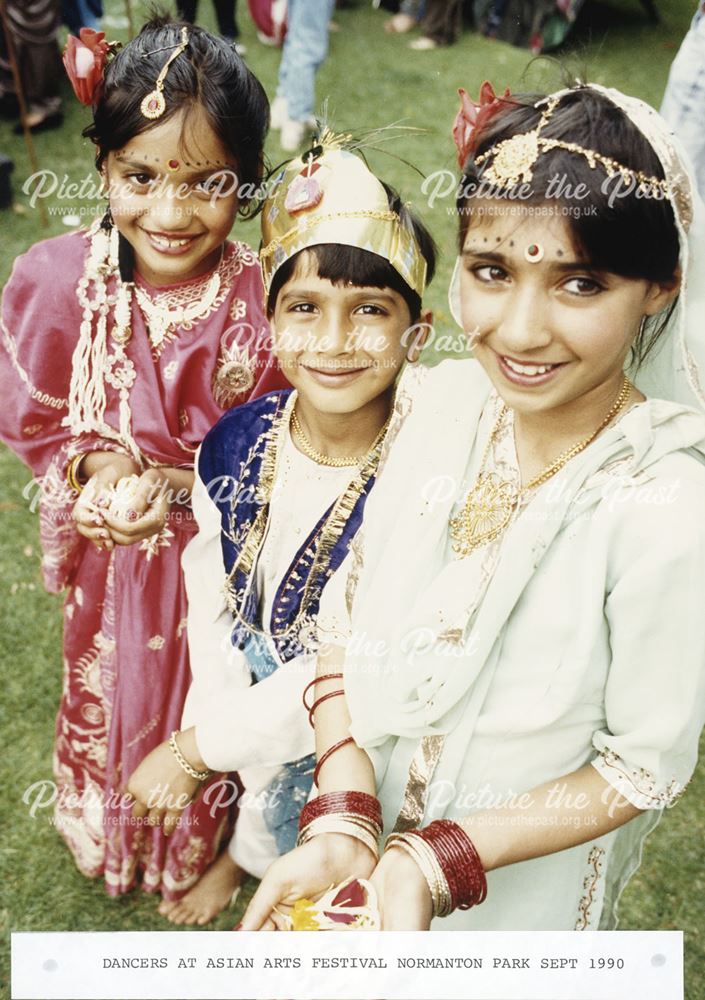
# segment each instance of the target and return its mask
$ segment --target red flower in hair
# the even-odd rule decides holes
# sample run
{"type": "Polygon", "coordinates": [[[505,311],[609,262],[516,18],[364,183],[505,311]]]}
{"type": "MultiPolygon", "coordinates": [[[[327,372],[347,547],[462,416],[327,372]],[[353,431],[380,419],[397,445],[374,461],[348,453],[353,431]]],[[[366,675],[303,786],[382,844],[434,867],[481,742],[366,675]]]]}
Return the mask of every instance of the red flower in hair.
{"type": "Polygon", "coordinates": [[[479,103],[474,102],[464,89],[460,88],[458,92],[461,99],[461,106],[456,117],[452,131],[454,141],[458,150],[458,163],[462,170],[469,154],[473,152],[478,146],[482,130],[490,120],[504,105],[510,97],[510,90],[506,88],[503,97],[497,97],[491,84],[486,81],[481,86],[479,103]]]}
{"type": "Polygon", "coordinates": [[[104,70],[110,46],[105,40],[105,34],[88,28],[80,28],[80,39],[69,34],[63,56],[63,63],[78,100],[85,105],[92,105],[99,95],[103,82],[104,70]]]}

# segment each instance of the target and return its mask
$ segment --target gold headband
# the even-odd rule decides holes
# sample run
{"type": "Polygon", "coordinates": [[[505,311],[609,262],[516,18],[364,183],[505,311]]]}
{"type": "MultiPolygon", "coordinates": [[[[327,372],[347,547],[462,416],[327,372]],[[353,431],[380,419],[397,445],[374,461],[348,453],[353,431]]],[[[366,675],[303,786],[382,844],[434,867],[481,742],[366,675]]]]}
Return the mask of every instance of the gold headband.
{"type": "Polygon", "coordinates": [[[326,131],[312,150],[286,165],[275,179],[263,207],[260,258],[265,289],[268,293],[274,274],[286,261],[305,248],[321,244],[342,244],[373,252],[386,259],[420,297],[424,291],[427,265],[413,234],[402,225],[398,214],[390,210],[387,194],[382,184],[368,168],[361,158],[341,146],[345,140],[326,131]]]}
{"type": "Polygon", "coordinates": [[[599,162],[610,178],[619,174],[624,181],[631,181],[636,187],[636,192],[640,195],[659,198],[670,197],[670,187],[666,181],[625,166],[612,158],[574,143],[542,136],[541,132],[548,122],[564,94],[559,94],[550,98],[536,127],[527,133],[518,134],[500,142],[475,158],[475,163],[479,165],[491,159],[490,164],[483,170],[482,177],[499,187],[510,188],[520,183],[529,183],[533,177],[533,168],[542,152],[560,149],[584,156],[593,170],[599,162]]]}
{"type": "Polygon", "coordinates": [[[144,97],[140,105],[141,114],[146,118],[155,120],[161,117],[167,108],[163,92],[164,82],[169,68],[176,58],[186,49],[189,40],[188,29],[185,25],[181,30],[181,41],[166,61],[156,80],[154,89],[144,97]]]}

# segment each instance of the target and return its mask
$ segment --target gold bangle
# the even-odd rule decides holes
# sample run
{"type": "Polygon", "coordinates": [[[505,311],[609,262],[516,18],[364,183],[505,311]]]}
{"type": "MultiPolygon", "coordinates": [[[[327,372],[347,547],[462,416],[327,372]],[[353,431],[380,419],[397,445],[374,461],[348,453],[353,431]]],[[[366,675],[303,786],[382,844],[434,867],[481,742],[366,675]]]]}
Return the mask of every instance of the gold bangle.
{"type": "Polygon", "coordinates": [[[393,847],[403,850],[414,860],[427,883],[431,896],[434,916],[446,916],[452,912],[452,898],[446,877],[434,852],[421,838],[408,834],[390,834],[385,845],[385,851],[393,847]]]}
{"type": "Polygon", "coordinates": [[[327,833],[332,833],[348,835],[360,841],[369,849],[376,861],[379,861],[379,848],[376,827],[359,822],[354,822],[349,819],[345,819],[337,814],[330,814],[315,818],[302,830],[297,841],[298,846],[302,846],[315,836],[327,833]]]}
{"type": "Polygon", "coordinates": [[[79,466],[85,456],[84,452],[73,457],[67,466],[66,475],[66,480],[68,487],[78,494],[82,492],[83,486],[80,482],[77,474],[79,466]]]}
{"type": "Polygon", "coordinates": [[[204,781],[213,773],[209,770],[201,771],[196,770],[186,759],[180,749],[176,741],[177,731],[173,731],[169,739],[168,744],[174,756],[181,767],[189,776],[199,781],[204,781]]]}

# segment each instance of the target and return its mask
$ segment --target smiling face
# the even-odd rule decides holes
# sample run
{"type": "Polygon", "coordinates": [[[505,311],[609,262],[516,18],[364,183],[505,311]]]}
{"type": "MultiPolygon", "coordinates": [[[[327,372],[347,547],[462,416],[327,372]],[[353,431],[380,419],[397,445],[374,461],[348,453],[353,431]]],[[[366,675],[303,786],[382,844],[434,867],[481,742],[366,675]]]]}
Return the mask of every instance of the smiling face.
{"type": "Polygon", "coordinates": [[[603,399],[618,391],[625,361],[643,316],[655,314],[666,306],[675,289],[643,280],[624,278],[612,273],[595,271],[575,249],[568,224],[560,217],[528,216],[522,219],[506,214],[506,206],[494,201],[497,214],[475,212],[464,241],[460,285],[462,322],[465,330],[476,334],[475,354],[505,402],[518,413],[547,412],[583,399],[603,399]]]}
{"type": "Polygon", "coordinates": [[[134,249],[136,269],[152,285],[165,285],[194,278],[216,266],[224,242],[232,227],[238,207],[236,166],[200,110],[196,109],[187,119],[188,140],[184,142],[184,117],[182,113],[131,139],[124,148],[108,153],[103,174],[109,187],[110,208],[117,228],[134,249]]]}
{"type": "Polygon", "coordinates": [[[305,251],[300,254],[293,275],[279,290],[272,318],[275,352],[285,376],[298,391],[301,398],[322,414],[353,414],[390,390],[406,354],[403,335],[410,325],[410,311],[404,299],[395,289],[335,284],[318,276],[315,257],[305,251]]]}

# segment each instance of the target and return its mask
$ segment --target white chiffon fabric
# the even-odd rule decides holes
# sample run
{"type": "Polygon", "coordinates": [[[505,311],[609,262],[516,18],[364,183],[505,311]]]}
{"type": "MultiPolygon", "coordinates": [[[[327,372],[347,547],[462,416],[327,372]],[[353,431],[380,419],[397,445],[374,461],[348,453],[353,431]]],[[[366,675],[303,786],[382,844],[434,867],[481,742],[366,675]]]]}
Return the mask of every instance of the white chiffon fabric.
{"type": "Polygon", "coordinates": [[[439,926],[485,929],[571,929],[580,921],[585,883],[599,858],[586,926],[608,925],[624,878],[638,862],[641,839],[687,784],[697,760],[698,736],[705,720],[705,620],[700,611],[705,593],[705,418],[681,405],[655,400],[637,405],[536,494],[500,541],[458,560],[447,539],[448,519],[467,485],[474,481],[497,410],[486,377],[476,361],[446,361],[435,369],[409,371],[396,399],[407,411],[367,505],[358,564],[350,556],[325,592],[318,624],[333,642],[346,637],[345,685],[354,736],[374,762],[387,830],[393,828],[403,803],[411,763],[425,735],[444,735],[444,747],[429,787],[424,819],[463,817],[489,799],[496,802],[567,774],[589,762],[632,803],[649,811],[602,840],[490,873],[488,900],[479,908],[444,919],[439,926]],[[428,482],[447,476],[445,499],[429,499],[428,482]],[[358,576],[350,621],[345,600],[351,577],[358,576]]]}
{"type": "MultiPolygon", "coordinates": [[[[269,643],[271,656],[280,665],[271,675],[254,685],[246,658],[231,642],[233,620],[224,598],[225,574],[221,543],[221,514],[196,474],[192,501],[199,532],[186,548],[182,560],[189,603],[188,638],[193,679],[184,710],[182,728],[195,726],[197,746],[203,759],[211,770],[237,771],[244,787],[235,830],[229,849],[232,859],[244,870],[260,879],[278,855],[277,845],[263,818],[263,794],[284,765],[314,752],[314,735],[302,703],[302,691],[315,674],[315,654],[306,654],[281,663],[273,644],[269,643]]],[[[277,480],[272,496],[267,532],[257,566],[262,619],[267,622],[279,582],[317,521],[345,488],[353,472],[352,468],[323,468],[295,449],[288,430],[282,438],[277,480]]]]}
{"type": "Polygon", "coordinates": [[[459,560],[448,538],[448,520],[478,476],[497,409],[488,379],[475,360],[447,361],[433,369],[411,368],[403,375],[375,488],[367,504],[361,537],[325,595],[319,621],[346,642],[345,684],[354,738],[373,760],[387,830],[394,826],[405,798],[412,762],[418,766],[425,736],[443,736],[443,748],[428,786],[423,822],[466,815],[486,802],[522,792],[590,763],[643,813],[615,832],[580,846],[489,873],[487,902],[434,923],[438,929],[586,929],[614,926],[618,894],[640,859],[643,838],[683,790],[694,770],[705,711],[705,422],[701,382],[704,335],[705,216],[686,167],[656,111],[616,92],[605,91],[646,133],[676,185],[683,280],[679,303],[659,351],[635,381],[652,398],[634,407],[532,495],[500,539],[459,560]]]}

